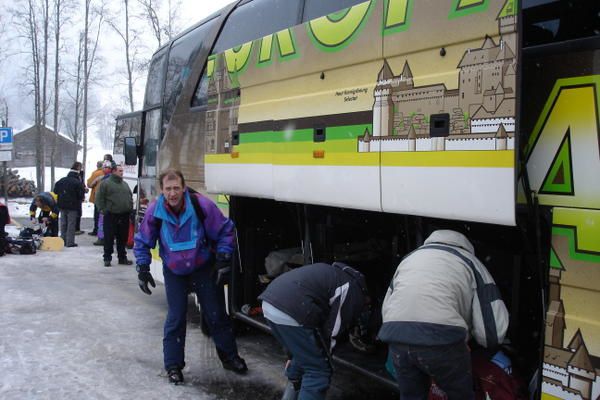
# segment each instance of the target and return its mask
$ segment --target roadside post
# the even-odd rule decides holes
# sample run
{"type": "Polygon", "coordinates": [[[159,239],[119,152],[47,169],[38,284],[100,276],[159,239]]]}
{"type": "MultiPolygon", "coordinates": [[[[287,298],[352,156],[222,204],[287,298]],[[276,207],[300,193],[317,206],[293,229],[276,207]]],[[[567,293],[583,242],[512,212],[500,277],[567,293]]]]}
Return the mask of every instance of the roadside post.
{"type": "Polygon", "coordinates": [[[3,181],[3,188],[5,201],[8,206],[7,169],[7,162],[12,160],[13,142],[13,132],[12,128],[4,127],[0,129],[0,161],[2,161],[3,181]]]}

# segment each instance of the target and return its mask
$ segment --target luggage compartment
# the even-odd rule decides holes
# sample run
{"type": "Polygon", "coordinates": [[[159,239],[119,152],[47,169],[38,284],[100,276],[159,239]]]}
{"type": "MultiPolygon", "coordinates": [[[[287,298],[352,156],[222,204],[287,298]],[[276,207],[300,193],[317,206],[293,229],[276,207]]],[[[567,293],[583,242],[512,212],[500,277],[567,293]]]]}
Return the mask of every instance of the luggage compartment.
{"type": "MultiPolygon", "coordinates": [[[[450,228],[455,227],[467,230],[476,250],[476,254],[494,277],[510,312],[510,325],[508,335],[515,369],[528,381],[540,364],[543,321],[543,305],[546,274],[539,269],[535,254],[537,244],[528,240],[526,223],[516,227],[450,221],[402,215],[282,202],[271,200],[240,197],[231,197],[231,215],[237,226],[239,246],[237,265],[230,289],[230,305],[233,316],[265,331],[270,331],[260,311],[257,297],[268,284],[265,260],[272,251],[297,248],[304,263],[341,261],[359,270],[365,275],[374,306],[365,341],[374,345],[369,352],[358,351],[348,340],[342,340],[334,352],[334,359],[337,363],[355,370],[388,385],[394,385],[394,381],[385,369],[387,346],[375,340],[381,321],[381,305],[394,272],[403,257],[420,245],[434,227],[450,228]]],[[[297,256],[286,268],[293,268],[299,265],[297,256]]]]}

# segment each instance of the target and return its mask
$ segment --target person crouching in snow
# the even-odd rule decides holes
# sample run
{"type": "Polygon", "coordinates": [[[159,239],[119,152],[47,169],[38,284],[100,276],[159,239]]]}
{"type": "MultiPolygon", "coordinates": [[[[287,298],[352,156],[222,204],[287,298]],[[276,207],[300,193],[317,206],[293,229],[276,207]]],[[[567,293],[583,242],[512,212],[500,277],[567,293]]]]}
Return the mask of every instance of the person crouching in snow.
{"type": "Polygon", "coordinates": [[[330,354],[334,348],[339,334],[354,326],[369,303],[365,279],[360,272],[342,263],[337,262],[332,265],[321,263],[304,266],[285,273],[274,279],[259,297],[262,302],[263,313],[275,337],[291,357],[286,369],[286,375],[297,393],[299,399],[324,399],[330,383],[332,372],[330,354]]]}
{"type": "Polygon", "coordinates": [[[45,225],[47,229],[44,236],[57,237],[59,232],[58,225],[59,210],[57,196],[54,192],[42,192],[35,196],[30,206],[29,212],[30,218],[32,222],[36,220],[36,212],[39,207],[40,212],[37,218],[39,223],[45,225]]]}

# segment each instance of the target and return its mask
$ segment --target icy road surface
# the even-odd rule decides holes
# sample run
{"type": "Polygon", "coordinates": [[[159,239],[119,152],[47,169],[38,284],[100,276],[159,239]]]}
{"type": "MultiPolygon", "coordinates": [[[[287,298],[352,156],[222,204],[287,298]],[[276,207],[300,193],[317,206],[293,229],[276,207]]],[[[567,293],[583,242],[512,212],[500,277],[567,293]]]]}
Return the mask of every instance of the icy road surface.
{"type": "MultiPolygon", "coordinates": [[[[0,257],[0,400],[45,399],[59,400],[70,399],[145,399],[279,399],[285,382],[282,372],[284,357],[271,336],[251,330],[238,338],[241,356],[246,359],[250,372],[244,377],[222,369],[211,340],[204,337],[196,324],[188,323],[186,350],[185,385],[178,386],[168,385],[162,365],[162,333],[166,302],[162,285],[158,285],[151,296],[144,295],[137,286],[137,277],[133,266],[102,267],[101,247],[91,246],[93,238],[86,234],[76,237],[78,248],[66,248],[60,252],[39,252],[34,255],[11,255],[0,257]]],[[[327,398],[333,400],[396,399],[395,395],[371,382],[338,368],[327,398]]],[[[85,220],[84,229],[90,224],[85,220]]]]}

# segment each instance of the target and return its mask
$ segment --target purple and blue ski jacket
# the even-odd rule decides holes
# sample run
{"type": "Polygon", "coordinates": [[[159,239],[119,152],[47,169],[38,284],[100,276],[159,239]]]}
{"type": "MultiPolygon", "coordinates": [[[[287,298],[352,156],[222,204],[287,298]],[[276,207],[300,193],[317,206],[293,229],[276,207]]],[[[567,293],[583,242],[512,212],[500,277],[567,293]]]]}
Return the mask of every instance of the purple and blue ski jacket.
{"type": "Polygon", "coordinates": [[[135,237],[134,253],[137,265],[149,265],[152,260],[150,250],[154,247],[159,239],[159,253],[164,265],[177,275],[186,275],[201,267],[210,265],[211,261],[215,257],[215,253],[232,253],[234,242],[234,225],[232,221],[223,215],[214,202],[198,193],[190,194],[187,189],[184,194],[185,207],[179,216],[175,215],[167,206],[165,198],[161,195],[149,204],[143,220],[135,237]],[[199,219],[191,202],[190,196],[196,196],[199,205],[205,216],[204,223],[199,219]]]}

